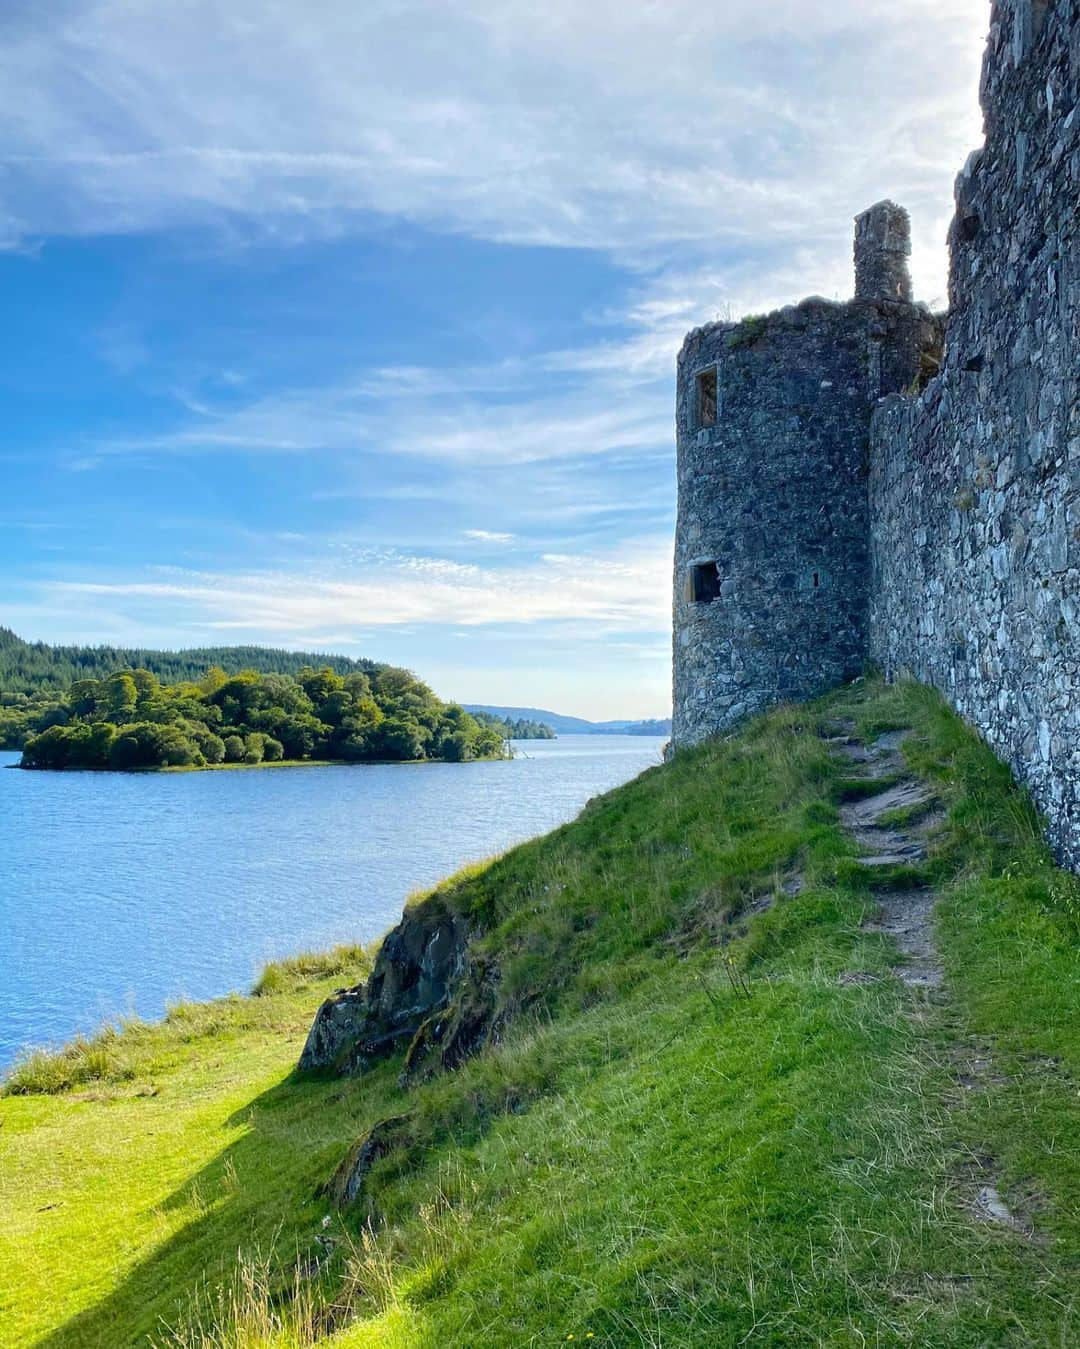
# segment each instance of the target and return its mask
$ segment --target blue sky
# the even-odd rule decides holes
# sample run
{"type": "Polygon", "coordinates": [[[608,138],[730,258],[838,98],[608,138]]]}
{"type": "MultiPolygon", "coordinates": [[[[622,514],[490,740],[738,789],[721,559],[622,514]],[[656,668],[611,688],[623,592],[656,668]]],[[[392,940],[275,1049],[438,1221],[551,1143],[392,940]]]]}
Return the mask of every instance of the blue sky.
{"type": "Polygon", "coordinates": [[[886,194],[914,213],[917,293],[941,302],[952,178],[980,134],[975,88],[989,7],[980,0],[877,0],[623,3],[353,0],[59,0],[48,6],[7,0],[0,21],[0,293],[3,297],[0,622],[32,639],[176,645],[258,642],[374,656],[412,667],[448,698],[538,705],[596,718],[668,714],[670,557],[674,515],[673,356],[690,326],[814,294],[850,294],[850,218],[886,194]]]}

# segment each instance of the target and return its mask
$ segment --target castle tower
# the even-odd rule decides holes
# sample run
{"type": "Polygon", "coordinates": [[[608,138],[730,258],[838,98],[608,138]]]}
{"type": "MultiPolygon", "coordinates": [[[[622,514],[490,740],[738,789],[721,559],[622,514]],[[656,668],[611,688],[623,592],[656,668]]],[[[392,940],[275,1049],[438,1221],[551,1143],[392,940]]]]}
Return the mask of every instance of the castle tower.
{"type": "Polygon", "coordinates": [[[910,254],[910,218],[905,208],[885,199],[856,217],[854,251],[855,273],[855,299],[864,301],[895,300],[912,301],[912,289],[908,261],[910,254]]]}
{"type": "Polygon", "coordinates": [[[868,557],[867,440],[871,414],[881,396],[910,387],[919,377],[923,354],[940,345],[940,326],[926,308],[911,303],[908,212],[884,201],[857,217],[855,241],[857,298],[844,304],[813,298],[764,317],[708,325],[689,334],[679,355],[677,397],[678,508],[674,586],[674,745],[687,745],[722,731],[744,715],[786,700],[806,698],[859,674],[867,658],[868,557]]]}

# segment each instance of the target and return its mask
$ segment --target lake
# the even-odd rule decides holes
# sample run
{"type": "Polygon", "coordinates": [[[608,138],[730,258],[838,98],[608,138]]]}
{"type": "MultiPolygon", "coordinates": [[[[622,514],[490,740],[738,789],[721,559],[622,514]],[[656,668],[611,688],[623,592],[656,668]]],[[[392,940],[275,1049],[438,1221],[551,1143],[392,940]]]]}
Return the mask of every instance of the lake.
{"type": "Polygon", "coordinates": [[[157,1018],[175,998],[205,999],[249,988],[265,962],[297,951],[375,939],[397,921],[407,895],[464,866],[573,818],[588,799],[629,779],[660,759],[663,738],[565,735],[557,740],[517,742],[514,761],[469,764],[365,765],[168,774],[22,772],[7,768],[19,755],[0,754],[0,1069],[30,1045],[55,1044],[125,1013],[157,1018]]]}

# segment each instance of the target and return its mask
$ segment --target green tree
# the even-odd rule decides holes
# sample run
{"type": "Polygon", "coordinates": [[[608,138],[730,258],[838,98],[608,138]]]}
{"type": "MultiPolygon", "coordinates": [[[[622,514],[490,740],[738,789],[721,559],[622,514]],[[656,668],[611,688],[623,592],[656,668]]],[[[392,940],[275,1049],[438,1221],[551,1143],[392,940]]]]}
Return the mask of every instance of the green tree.
{"type": "Polygon", "coordinates": [[[199,683],[204,696],[209,697],[220,689],[227,681],[227,674],[220,666],[214,665],[208,668],[199,683]]]}
{"type": "Polygon", "coordinates": [[[136,688],[137,704],[140,708],[158,692],[160,685],[156,676],[148,670],[140,668],[131,671],[131,678],[136,688]]]}
{"type": "Polygon", "coordinates": [[[223,741],[225,762],[235,763],[243,761],[245,752],[245,744],[242,737],[234,733],[225,736],[223,741]]]}
{"type": "Polygon", "coordinates": [[[72,714],[81,717],[90,717],[94,713],[97,702],[101,694],[100,681],[93,679],[82,679],[74,682],[69,690],[68,699],[72,714]]]}
{"type": "Polygon", "coordinates": [[[132,675],[127,672],[120,672],[109,677],[103,684],[101,690],[101,710],[105,719],[117,725],[131,720],[135,712],[138,700],[138,690],[132,675]]]}
{"type": "Polygon", "coordinates": [[[372,685],[370,676],[361,672],[345,675],[344,682],[345,689],[354,701],[360,701],[371,697],[372,691],[372,685]]]}
{"type": "Polygon", "coordinates": [[[199,736],[196,742],[207,764],[221,764],[225,758],[225,744],[221,737],[207,730],[199,736]]]}
{"type": "Polygon", "coordinates": [[[377,756],[390,760],[414,760],[423,758],[430,734],[417,723],[398,717],[392,717],[383,721],[373,737],[373,747],[377,756]]]}
{"type": "Polygon", "coordinates": [[[307,666],[296,675],[298,681],[316,709],[321,709],[322,703],[333,693],[340,691],[344,688],[344,680],[328,666],[323,666],[320,670],[316,671],[307,666]]]}
{"type": "Polygon", "coordinates": [[[254,711],[262,705],[261,677],[257,673],[248,671],[231,678],[210,696],[212,702],[220,708],[224,725],[232,726],[243,725],[254,711]]]}
{"type": "Polygon", "coordinates": [[[112,744],[109,756],[110,766],[124,770],[168,766],[197,766],[203,762],[202,757],[194,743],[177,727],[147,722],[137,722],[118,728],[116,737],[112,744]]]}
{"type": "Polygon", "coordinates": [[[283,745],[285,755],[291,759],[300,759],[312,757],[319,746],[323,744],[331,729],[311,714],[284,717],[274,728],[277,737],[283,745]]]}

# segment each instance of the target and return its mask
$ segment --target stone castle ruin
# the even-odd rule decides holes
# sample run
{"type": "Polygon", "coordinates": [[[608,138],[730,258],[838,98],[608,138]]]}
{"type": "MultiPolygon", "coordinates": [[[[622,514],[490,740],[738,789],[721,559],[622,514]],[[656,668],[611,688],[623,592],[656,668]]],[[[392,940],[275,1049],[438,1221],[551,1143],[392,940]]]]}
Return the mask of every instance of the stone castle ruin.
{"type": "Polygon", "coordinates": [[[908,213],[889,201],[873,206],[855,221],[855,299],[841,304],[814,298],[764,317],[708,325],[689,334],[679,355],[677,405],[678,491],[674,610],[674,745],[692,744],[771,704],[815,695],[874,666],[933,684],[1014,769],[1046,816],[1057,855],[1076,869],[1080,864],[1080,260],[1076,224],[1080,199],[1080,0],[996,0],[980,88],[987,139],[959,175],[951,234],[950,309],[943,319],[911,299],[908,213]]]}

